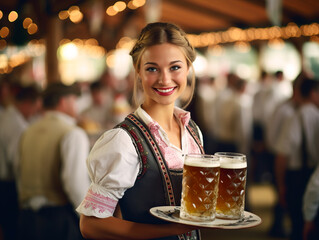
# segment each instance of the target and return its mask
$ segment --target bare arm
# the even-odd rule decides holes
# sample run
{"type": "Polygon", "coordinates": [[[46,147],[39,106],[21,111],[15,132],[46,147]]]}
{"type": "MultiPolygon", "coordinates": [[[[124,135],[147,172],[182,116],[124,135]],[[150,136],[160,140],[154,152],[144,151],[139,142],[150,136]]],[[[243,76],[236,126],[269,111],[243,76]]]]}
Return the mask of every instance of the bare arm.
{"type": "Polygon", "coordinates": [[[178,224],[144,224],[132,222],[120,219],[114,217],[102,218],[98,218],[89,216],[81,215],[80,220],[80,229],[82,234],[84,238],[93,239],[108,239],[112,240],[123,239],[146,239],[163,237],[167,236],[176,235],[182,234],[197,229],[193,226],[178,224]]]}

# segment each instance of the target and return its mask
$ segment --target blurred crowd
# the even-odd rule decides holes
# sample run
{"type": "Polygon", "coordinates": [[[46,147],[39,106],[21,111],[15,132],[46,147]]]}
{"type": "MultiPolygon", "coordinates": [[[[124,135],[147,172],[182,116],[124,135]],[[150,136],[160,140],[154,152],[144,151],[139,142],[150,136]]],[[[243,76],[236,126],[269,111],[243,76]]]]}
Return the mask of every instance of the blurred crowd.
{"type": "MultiPolygon", "coordinates": [[[[123,120],[127,114],[135,109],[131,101],[132,89],[132,80],[118,81],[107,71],[101,78],[93,82],[83,82],[71,85],[66,85],[57,82],[41,87],[36,84],[23,84],[12,78],[0,79],[0,161],[0,239],[22,239],[26,233],[33,232],[43,237],[47,228],[65,228],[64,232],[74,239],[81,239],[78,227],[78,216],[74,210],[84,197],[90,183],[86,167],[86,158],[95,141],[100,137],[103,132],[112,128],[123,120]],[[45,222],[47,215],[55,215],[54,221],[45,222]],[[35,229],[35,222],[43,224],[41,229],[35,229]]],[[[271,74],[263,72],[257,82],[248,82],[231,73],[221,78],[203,77],[198,78],[195,96],[187,109],[203,133],[205,151],[212,154],[216,152],[240,152],[247,155],[248,163],[248,184],[269,182],[275,187],[278,198],[274,211],[274,217],[270,235],[276,237],[289,237],[293,240],[318,239],[319,179],[319,146],[319,81],[302,73],[293,81],[287,80],[282,71],[271,74]],[[285,229],[284,217],[288,216],[291,222],[291,229],[285,229]]],[[[49,239],[61,239],[59,235],[49,239]]]]}
{"type": "MultiPolygon", "coordinates": [[[[319,134],[319,81],[302,73],[293,81],[288,81],[281,70],[272,74],[262,72],[259,80],[255,83],[250,83],[233,74],[227,75],[223,83],[216,79],[208,78],[198,79],[197,93],[189,110],[203,132],[206,152],[211,153],[228,151],[245,153],[248,157],[248,188],[250,183],[269,183],[273,185],[277,194],[277,203],[274,208],[272,228],[268,231],[271,237],[286,237],[294,240],[301,239],[318,239],[319,179],[319,150],[318,146],[319,134]],[[291,225],[290,229],[286,229],[285,216],[289,218],[291,225]]],[[[249,201],[245,205],[249,210],[249,201]]]]}
{"type": "Polygon", "coordinates": [[[95,82],[66,85],[58,81],[42,87],[35,83],[26,84],[18,81],[13,75],[1,80],[0,87],[1,91],[0,98],[0,202],[1,209],[0,220],[0,239],[82,239],[79,229],[79,216],[74,210],[84,198],[90,183],[86,165],[86,159],[93,144],[103,132],[113,127],[132,111],[131,105],[127,99],[128,94],[123,92],[123,85],[117,87],[109,73],[107,73],[95,82]]]}

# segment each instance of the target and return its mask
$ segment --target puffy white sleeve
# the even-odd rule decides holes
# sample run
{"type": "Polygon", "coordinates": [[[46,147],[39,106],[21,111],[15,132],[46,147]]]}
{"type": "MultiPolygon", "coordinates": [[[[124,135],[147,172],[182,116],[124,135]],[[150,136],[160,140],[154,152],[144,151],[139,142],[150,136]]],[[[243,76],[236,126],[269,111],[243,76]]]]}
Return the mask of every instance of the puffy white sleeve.
{"type": "Polygon", "coordinates": [[[119,199],[121,199],[126,189],[131,188],[134,184],[140,168],[137,152],[131,138],[125,130],[118,128],[105,132],[97,141],[92,149],[87,160],[88,171],[92,182],[83,201],[77,209],[79,213],[89,216],[104,218],[112,216],[119,199]]]}

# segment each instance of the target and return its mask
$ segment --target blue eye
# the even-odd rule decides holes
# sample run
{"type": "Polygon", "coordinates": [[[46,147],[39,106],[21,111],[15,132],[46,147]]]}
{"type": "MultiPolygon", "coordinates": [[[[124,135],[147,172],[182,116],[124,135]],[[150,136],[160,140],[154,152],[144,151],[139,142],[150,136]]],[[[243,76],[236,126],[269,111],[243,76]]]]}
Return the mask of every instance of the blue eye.
{"type": "Polygon", "coordinates": [[[172,66],[170,69],[173,71],[180,69],[182,67],[175,65],[177,66],[172,66]]]}
{"type": "Polygon", "coordinates": [[[158,70],[154,67],[150,67],[146,69],[146,71],[151,72],[155,72],[158,70]]]}

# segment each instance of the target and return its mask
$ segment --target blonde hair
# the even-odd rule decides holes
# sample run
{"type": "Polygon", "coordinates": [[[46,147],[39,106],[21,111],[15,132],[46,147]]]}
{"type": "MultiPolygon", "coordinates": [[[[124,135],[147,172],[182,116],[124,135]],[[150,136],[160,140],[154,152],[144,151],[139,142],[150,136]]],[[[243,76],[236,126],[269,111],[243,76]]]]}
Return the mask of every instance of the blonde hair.
{"type": "Polygon", "coordinates": [[[194,93],[195,87],[195,74],[194,69],[192,64],[196,57],[195,51],[193,47],[189,42],[184,31],[176,25],[171,23],[155,22],[156,23],[151,23],[145,26],[142,30],[130,53],[132,57],[134,67],[136,72],[135,77],[133,95],[133,101],[137,106],[140,104],[137,95],[139,81],[138,80],[138,74],[140,67],[141,58],[146,48],[152,46],[160,44],[167,43],[173,44],[181,48],[185,56],[188,65],[192,70],[191,82],[190,87],[191,87],[190,96],[186,97],[186,100],[183,108],[186,108],[191,101],[194,93]]]}

